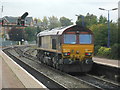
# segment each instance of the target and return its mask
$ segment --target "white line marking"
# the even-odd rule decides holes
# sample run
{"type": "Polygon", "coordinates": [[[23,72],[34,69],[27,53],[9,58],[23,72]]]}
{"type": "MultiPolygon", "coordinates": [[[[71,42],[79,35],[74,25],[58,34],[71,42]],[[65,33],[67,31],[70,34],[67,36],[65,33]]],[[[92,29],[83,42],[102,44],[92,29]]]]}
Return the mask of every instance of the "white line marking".
{"type": "Polygon", "coordinates": [[[120,68],[120,66],[118,66],[111,64],[101,62],[97,61],[93,61],[99,64],[103,64],[103,65],[115,67],[120,68]]]}

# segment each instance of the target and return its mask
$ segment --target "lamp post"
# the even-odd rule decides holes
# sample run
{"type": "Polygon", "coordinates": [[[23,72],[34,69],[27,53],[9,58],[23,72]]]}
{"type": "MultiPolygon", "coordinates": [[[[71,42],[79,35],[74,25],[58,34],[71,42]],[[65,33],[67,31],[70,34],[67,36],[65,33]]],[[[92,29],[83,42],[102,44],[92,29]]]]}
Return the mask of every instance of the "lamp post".
{"type": "Polygon", "coordinates": [[[99,8],[100,10],[104,10],[108,12],[108,40],[107,47],[110,48],[110,27],[109,16],[109,12],[115,10],[119,9],[118,8],[114,8],[109,10],[103,8],[99,8]]]}
{"type": "Polygon", "coordinates": [[[78,14],[74,15],[78,17],[78,21],[81,17],[82,21],[82,26],[84,27],[85,26],[84,21],[84,16],[82,15],[76,15],[78,14]]]}

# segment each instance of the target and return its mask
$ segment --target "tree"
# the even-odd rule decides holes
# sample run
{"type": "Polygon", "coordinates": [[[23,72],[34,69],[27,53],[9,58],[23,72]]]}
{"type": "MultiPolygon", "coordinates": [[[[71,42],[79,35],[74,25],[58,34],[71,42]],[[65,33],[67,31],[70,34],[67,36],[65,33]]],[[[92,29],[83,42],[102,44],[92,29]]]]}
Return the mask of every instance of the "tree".
{"type": "Polygon", "coordinates": [[[48,20],[46,16],[44,16],[44,18],[42,20],[42,27],[44,30],[48,28],[48,20]]]}
{"type": "Polygon", "coordinates": [[[57,28],[55,27],[60,27],[61,25],[57,17],[53,16],[51,17],[49,17],[49,27],[48,25],[49,29],[57,28]]]}
{"type": "Polygon", "coordinates": [[[95,40],[95,45],[98,46],[98,45],[103,46],[107,46],[107,37],[108,35],[107,24],[95,24],[91,26],[90,29],[91,30],[92,30],[94,34],[94,40],[95,38],[94,42],[95,40]]]}
{"type": "Polygon", "coordinates": [[[71,22],[71,20],[65,17],[61,17],[60,20],[61,26],[68,26],[73,24],[73,22],[71,22]]]}
{"type": "Polygon", "coordinates": [[[43,22],[38,18],[34,18],[34,24],[37,24],[43,22]]]}
{"type": "Polygon", "coordinates": [[[28,41],[34,41],[36,39],[37,29],[33,27],[26,27],[24,30],[24,39],[28,41]]]}
{"type": "Polygon", "coordinates": [[[97,24],[97,16],[96,16],[92,14],[87,13],[85,20],[85,21],[88,26],[89,27],[94,24],[97,24]]]}
{"type": "Polygon", "coordinates": [[[10,40],[15,41],[20,41],[24,38],[23,29],[17,29],[16,27],[12,27],[12,29],[8,32],[10,39],[10,40]]]}
{"type": "MultiPolygon", "coordinates": [[[[95,45],[106,46],[107,46],[108,36],[108,25],[106,24],[97,24],[95,25],[96,24],[93,25],[89,28],[93,31],[95,38],[95,45]]],[[[115,45],[113,44],[118,43],[118,28],[116,23],[110,23],[110,46],[115,45]]]]}
{"type": "MultiPolygon", "coordinates": [[[[96,16],[92,14],[87,13],[86,17],[85,15],[84,18],[84,22],[85,26],[89,28],[91,26],[94,24],[97,24],[97,16],[96,16]]],[[[82,25],[82,15],[80,15],[79,14],[78,19],[76,22],[77,25],[82,25]]]]}
{"type": "Polygon", "coordinates": [[[118,36],[120,35],[118,31],[118,27],[117,23],[110,23],[110,45],[112,46],[117,43],[118,43],[119,40],[118,36]]]}
{"type": "Polygon", "coordinates": [[[118,42],[120,45],[120,17],[118,20],[118,42]]]}
{"type": "Polygon", "coordinates": [[[107,23],[107,18],[102,16],[102,14],[99,18],[98,24],[99,22],[99,24],[103,24],[107,23]]]}

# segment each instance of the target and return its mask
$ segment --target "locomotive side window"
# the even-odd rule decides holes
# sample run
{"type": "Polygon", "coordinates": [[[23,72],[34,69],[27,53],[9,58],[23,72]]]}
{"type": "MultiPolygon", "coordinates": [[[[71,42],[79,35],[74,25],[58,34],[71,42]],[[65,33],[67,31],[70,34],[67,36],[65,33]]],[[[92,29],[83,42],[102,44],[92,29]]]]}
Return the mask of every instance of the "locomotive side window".
{"type": "Polygon", "coordinates": [[[42,41],[40,36],[39,39],[39,48],[41,45],[41,41],[42,41]]]}
{"type": "Polygon", "coordinates": [[[90,34],[80,34],[79,36],[79,40],[80,44],[91,44],[92,42],[92,35],[90,34]]]}
{"type": "Polygon", "coordinates": [[[64,43],[67,44],[76,44],[76,35],[74,34],[65,34],[64,37],[64,43]]]}
{"type": "Polygon", "coordinates": [[[56,49],[56,39],[52,39],[52,49],[56,49]]]}

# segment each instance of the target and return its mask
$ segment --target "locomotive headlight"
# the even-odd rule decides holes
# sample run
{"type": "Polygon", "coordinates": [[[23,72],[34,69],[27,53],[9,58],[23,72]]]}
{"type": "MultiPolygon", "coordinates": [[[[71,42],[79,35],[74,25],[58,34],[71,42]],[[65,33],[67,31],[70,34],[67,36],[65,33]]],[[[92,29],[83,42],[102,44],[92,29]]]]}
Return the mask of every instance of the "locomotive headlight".
{"type": "Polygon", "coordinates": [[[91,56],[93,54],[89,52],[90,53],[85,53],[86,56],[91,56]]]}
{"type": "Polygon", "coordinates": [[[79,51],[76,51],[76,54],[79,54],[79,51]]]}

